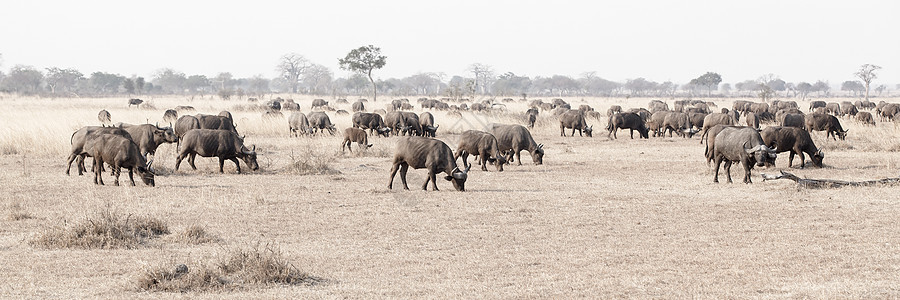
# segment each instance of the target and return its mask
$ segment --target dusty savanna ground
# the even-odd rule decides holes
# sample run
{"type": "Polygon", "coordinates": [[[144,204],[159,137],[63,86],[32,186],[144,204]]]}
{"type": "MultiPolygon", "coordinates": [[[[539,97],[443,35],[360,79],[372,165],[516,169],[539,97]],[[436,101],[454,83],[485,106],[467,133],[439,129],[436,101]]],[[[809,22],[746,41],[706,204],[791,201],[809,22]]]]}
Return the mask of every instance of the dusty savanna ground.
{"type": "MultiPolygon", "coordinates": [[[[125,99],[29,99],[4,96],[0,113],[0,263],[0,298],[170,298],[173,294],[139,291],[135,280],[148,266],[185,264],[194,269],[231,248],[265,244],[278,248],[298,269],[326,280],[313,286],[250,286],[229,290],[186,294],[192,298],[371,298],[375,297],[476,298],[570,297],[701,298],[893,298],[900,297],[900,196],[892,186],[809,190],[785,180],[763,182],[755,169],[752,184],[714,184],[698,138],[627,139],[627,131],[619,132],[619,140],[608,140],[604,131],[606,120],[593,120],[595,137],[559,137],[558,123],[548,118],[540,122],[532,134],[547,149],[543,166],[534,166],[523,152],[524,166],[509,166],[503,173],[472,168],[465,192],[456,192],[447,181],[439,181],[440,192],[419,190],[426,174],[421,170],[409,171],[410,191],[386,189],[395,138],[371,138],[375,147],[359,155],[339,152],[340,137],[290,138],[285,120],[264,122],[259,111],[247,111],[247,101],[174,98],[151,99],[152,109],[127,109],[125,99]],[[231,110],[247,143],[257,145],[261,170],[238,175],[229,161],[224,174],[218,174],[216,159],[198,157],[198,172],[185,165],[174,173],[175,145],[162,145],[157,157],[157,187],[95,186],[89,176],[63,175],[70,134],[81,126],[98,124],[97,111],[109,109],[114,122],[161,122],[162,111],[177,105],[194,105],[202,114],[231,110]],[[44,231],[84,220],[106,209],[125,215],[148,215],[164,221],[173,233],[130,250],[45,249],[28,243],[44,231]],[[170,236],[198,224],[221,239],[217,242],[198,245],[179,243],[170,236]],[[331,168],[318,175],[304,175],[308,168],[295,165],[302,161],[331,168]]],[[[841,122],[850,129],[847,141],[824,140],[824,133],[813,133],[814,140],[826,153],[824,169],[788,170],[802,177],[857,180],[897,177],[900,164],[900,133],[891,122],[868,128],[846,119],[841,122]]],[[[514,122],[509,116],[478,117],[466,113],[462,122],[437,111],[438,137],[455,149],[457,133],[489,121],[514,122]]],[[[566,98],[574,106],[587,103],[604,112],[609,105],[645,106],[650,99],[566,98]]],[[[329,113],[340,129],[350,126],[350,117],[329,113]]],[[[763,173],[786,169],[787,155],[779,155],[777,168],[763,173]]],[[[512,111],[524,111],[526,103],[509,104],[512,111]]],[[[732,100],[714,100],[722,107],[730,107],[732,100]]],[[[300,100],[307,113],[311,97],[300,100]]],[[[381,109],[387,98],[369,106],[381,109]]],[[[740,183],[739,166],[732,173],[740,183]]],[[[336,107],[350,111],[348,103],[336,107]]]]}

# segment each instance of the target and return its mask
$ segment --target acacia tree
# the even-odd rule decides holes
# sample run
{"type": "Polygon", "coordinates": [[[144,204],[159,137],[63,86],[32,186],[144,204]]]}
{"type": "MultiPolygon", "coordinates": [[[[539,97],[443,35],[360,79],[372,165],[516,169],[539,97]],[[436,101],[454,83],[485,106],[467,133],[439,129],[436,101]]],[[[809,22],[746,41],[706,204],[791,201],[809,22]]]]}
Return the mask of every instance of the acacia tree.
{"type": "Polygon", "coordinates": [[[292,93],[297,93],[300,82],[299,81],[301,75],[305,73],[307,69],[311,66],[311,62],[301,55],[296,53],[289,53],[282,56],[277,67],[277,71],[279,71],[281,76],[287,83],[292,93]]]}
{"type": "Polygon", "coordinates": [[[351,50],[343,59],[339,58],[339,63],[341,69],[367,75],[373,89],[373,101],[377,101],[377,87],[372,75],[372,71],[384,67],[386,63],[386,56],[381,55],[381,49],[372,45],[368,45],[351,50]]]}
{"type": "Polygon", "coordinates": [[[876,65],[870,64],[865,64],[860,67],[860,69],[854,74],[864,82],[865,88],[865,99],[867,100],[869,99],[870,83],[878,76],[875,73],[876,70],[881,69],[881,67],[876,65]]]}
{"type": "Polygon", "coordinates": [[[722,81],[721,75],[717,73],[711,72],[707,72],[707,73],[697,78],[691,80],[689,84],[696,85],[706,87],[708,91],[708,97],[711,96],[711,91],[718,88],[718,86],[722,81]]]}
{"type": "Polygon", "coordinates": [[[493,70],[491,66],[478,63],[474,63],[468,67],[468,70],[475,75],[475,87],[477,91],[480,88],[482,94],[486,94],[486,88],[488,81],[493,75],[493,70]]]}

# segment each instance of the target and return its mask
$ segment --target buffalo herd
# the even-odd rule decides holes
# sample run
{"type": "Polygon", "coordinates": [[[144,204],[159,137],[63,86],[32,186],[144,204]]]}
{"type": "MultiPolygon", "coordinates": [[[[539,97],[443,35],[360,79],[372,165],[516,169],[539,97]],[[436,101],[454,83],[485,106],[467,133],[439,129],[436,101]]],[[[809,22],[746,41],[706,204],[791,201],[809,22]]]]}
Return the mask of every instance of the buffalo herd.
{"type": "MultiPolygon", "coordinates": [[[[538,120],[558,120],[561,136],[573,135],[592,137],[593,127],[588,121],[599,121],[603,116],[588,105],[581,105],[576,109],[561,99],[545,102],[533,99],[525,113],[508,112],[505,104],[486,101],[451,105],[447,99],[438,100],[423,98],[418,100],[423,113],[409,112],[414,106],[405,99],[393,100],[383,109],[366,112],[367,101],[363,99],[352,103],[352,127],[344,129],[341,149],[351,150],[351,143],[358,143],[358,151],[371,147],[369,136],[398,136],[388,186],[392,187],[393,179],[399,170],[404,189],[408,189],[406,175],[408,168],[426,169],[428,173],[423,189],[431,182],[433,189],[437,190],[436,174],[444,173],[456,190],[464,191],[470,168],[467,157],[472,154],[484,172],[490,163],[502,172],[503,165],[517,162],[522,166],[521,151],[527,151],[535,165],[542,165],[544,155],[543,145],[535,141],[530,130],[538,120]],[[522,124],[489,124],[482,130],[469,130],[459,134],[455,152],[445,143],[437,138],[438,125],[433,114],[427,110],[445,111],[450,118],[462,118],[460,111],[514,115],[522,124]],[[461,168],[456,162],[461,157],[461,168]]],[[[740,163],[744,171],[743,183],[751,183],[750,170],[755,166],[774,166],[777,153],[789,152],[788,167],[794,167],[793,157],[800,155],[799,169],[805,167],[807,156],[814,167],[823,167],[824,153],[813,143],[811,131],[824,131],[826,138],[845,140],[847,133],[839,118],[851,118],[864,125],[874,125],[876,119],[883,121],[893,120],[900,111],[900,105],[892,103],[812,101],[805,112],[793,101],[759,102],[736,100],[730,108],[719,108],[715,103],[701,100],[680,100],[670,104],[660,100],[651,100],[645,108],[624,109],[616,104],[607,109],[607,139],[617,139],[617,130],[628,129],[632,140],[636,130],[641,139],[667,136],[688,139],[700,133],[700,144],[706,143],[704,154],[707,164],[715,163],[713,182],[718,182],[719,167],[723,164],[727,179],[731,183],[730,166],[740,163]]],[[[134,186],[133,173],[137,172],[144,184],[155,186],[153,163],[156,150],[162,143],[177,143],[176,172],[184,158],[195,170],[194,157],[218,157],[220,174],[226,160],[232,161],[240,174],[241,168],[239,160],[252,170],[258,170],[256,147],[244,145],[244,136],[239,134],[230,111],[222,111],[218,115],[184,114],[193,111],[193,107],[180,106],[165,111],[162,119],[170,125],[112,123],[109,111],[101,110],[97,117],[102,126],[87,126],[72,133],[66,175],[75,161],[80,176],[85,170],[84,157],[93,157],[94,183],[103,185],[101,172],[108,164],[117,184],[121,168],[129,170],[130,183],[134,186]]],[[[315,111],[303,114],[295,101],[278,99],[266,103],[265,119],[282,119],[281,110],[294,110],[287,119],[289,133],[295,137],[325,134],[334,135],[337,130],[326,111],[337,112],[324,99],[315,99],[311,106],[315,111]]],[[[344,99],[338,99],[337,104],[350,104],[344,99]]]]}

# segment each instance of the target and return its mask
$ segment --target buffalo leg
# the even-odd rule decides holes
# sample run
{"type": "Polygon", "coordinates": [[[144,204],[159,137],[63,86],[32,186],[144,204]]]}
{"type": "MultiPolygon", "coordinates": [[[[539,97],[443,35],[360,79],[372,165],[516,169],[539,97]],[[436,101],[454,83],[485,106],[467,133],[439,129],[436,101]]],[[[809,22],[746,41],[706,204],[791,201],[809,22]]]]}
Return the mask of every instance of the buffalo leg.
{"type": "MultiPolygon", "coordinates": [[[[69,175],[70,173],[71,166],[76,157],[76,154],[73,153],[69,155],[69,156],[67,159],[67,168],[65,172],[66,175],[69,175]]],[[[77,166],[76,167],[77,169],[77,166]]]]}
{"type": "Polygon", "coordinates": [[[394,163],[392,167],[390,176],[389,180],[388,189],[392,189],[392,186],[393,180],[399,168],[399,163],[395,162],[394,163]]]}
{"type": "Polygon", "coordinates": [[[752,183],[751,178],[751,172],[752,164],[745,160],[745,161],[741,162],[744,168],[744,184],[748,184],[752,183]]]}
{"type": "Polygon", "coordinates": [[[561,125],[560,128],[561,132],[561,136],[564,137],[565,137],[565,133],[564,129],[565,129],[564,125],[561,125]]]}
{"type": "Polygon", "coordinates": [[[223,157],[219,157],[219,161],[220,173],[224,173],[223,167],[224,165],[225,158],[223,157]]]}
{"type": "Polygon", "coordinates": [[[188,159],[188,161],[193,170],[197,170],[197,168],[195,165],[194,160],[195,162],[196,153],[191,153],[188,159]]]}
{"type": "Polygon", "coordinates": [[[432,176],[433,178],[434,174],[430,169],[428,173],[426,176],[426,180],[423,185],[422,188],[423,191],[427,191],[427,187],[429,182],[432,181],[432,176]]]}
{"type": "Polygon", "coordinates": [[[719,182],[718,177],[719,173],[719,169],[721,165],[723,160],[722,157],[716,157],[714,158],[715,162],[715,167],[714,178],[713,182],[716,183],[718,183],[719,182]]]}
{"type": "Polygon", "coordinates": [[[432,182],[433,190],[435,191],[439,191],[439,190],[436,184],[437,180],[436,179],[436,175],[432,170],[429,174],[430,181],[432,182]]]}
{"type": "Polygon", "coordinates": [[[634,129],[629,128],[630,132],[630,138],[633,139],[633,135],[634,129]]]}
{"type": "Polygon", "coordinates": [[[802,151],[797,153],[799,156],[801,160],[801,164],[800,167],[801,169],[805,167],[805,156],[803,152],[802,151]]]}
{"type": "Polygon", "coordinates": [[[184,153],[177,155],[175,169],[177,171],[180,165],[180,164],[185,157],[185,153],[184,153]]]}
{"type": "Polygon", "coordinates": [[[727,181],[729,183],[733,183],[732,178],[730,172],[730,170],[732,163],[730,160],[726,160],[724,163],[724,169],[726,173],[727,181]]]}
{"type": "Polygon", "coordinates": [[[129,173],[128,173],[131,186],[136,186],[135,181],[134,183],[133,172],[133,168],[128,168],[129,173]]]}
{"type": "Polygon", "coordinates": [[[520,150],[514,150],[515,152],[516,160],[518,161],[518,165],[522,165],[520,152],[522,151],[520,150]]]}
{"type": "MultiPolygon", "coordinates": [[[[795,153],[796,152],[790,151],[789,154],[789,168],[792,168],[793,166],[793,161],[795,153]]],[[[802,164],[801,162],[801,166],[802,168],[802,164]]]]}
{"type": "Polygon", "coordinates": [[[400,166],[400,173],[401,181],[405,190],[409,190],[407,182],[407,173],[409,165],[405,162],[402,162],[400,166]]]}
{"type": "MultiPolygon", "coordinates": [[[[479,157],[479,161],[481,165],[481,169],[484,171],[488,171],[486,165],[487,165],[488,155],[484,154],[479,157]]],[[[468,168],[468,166],[464,166],[467,168],[468,168]]]]}
{"type": "Polygon", "coordinates": [[[121,173],[121,167],[115,166],[111,166],[111,173],[113,173],[115,179],[114,184],[115,186],[119,186],[119,177],[121,173]]]}
{"type": "MultiPolygon", "coordinates": [[[[236,167],[236,170],[239,175],[241,172],[241,170],[239,162],[237,158],[231,158],[230,160],[235,163],[236,167]]],[[[221,170],[221,166],[220,164],[220,168],[221,170]]]]}
{"type": "MultiPolygon", "coordinates": [[[[100,170],[98,169],[100,168],[94,168],[93,173],[94,171],[94,182],[95,184],[104,185],[103,181],[102,180],[102,175],[100,170]]],[[[97,160],[95,160],[94,163],[95,165],[97,162],[97,160]]]]}

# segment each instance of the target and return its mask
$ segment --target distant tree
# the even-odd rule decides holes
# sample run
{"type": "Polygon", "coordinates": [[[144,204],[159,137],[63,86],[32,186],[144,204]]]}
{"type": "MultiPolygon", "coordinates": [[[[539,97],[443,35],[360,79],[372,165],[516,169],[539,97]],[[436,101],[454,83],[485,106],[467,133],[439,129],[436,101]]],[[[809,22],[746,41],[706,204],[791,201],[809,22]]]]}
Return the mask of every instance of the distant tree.
{"type": "Polygon", "coordinates": [[[219,72],[210,82],[215,85],[216,88],[221,90],[228,89],[232,86],[234,82],[232,74],[228,72],[219,72]]]}
{"type": "Polygon", "coordinates": [[[185,84],[187,79],[184,73],[168,68],[162,68],[164,69],[157,70],[152,81],[156,87],[160,87],[166,91],[170,93],[183,93],[185,88],[185,84]]]}
{"type": "Polygon", "coordinates": [[[122,84],[125,79],[125,77],[115,74],[100,72],[93,72],[88,80],[93,91],[95,93],[110,95],[119,93],[119,88],[122,84]]]}
{"type": "Polygon", "coordinates": [[[284,55],[281,57],[277,66],[277,70],[280,74],[280,77],[283,78],[288,86],[291,93],[297,93],[300,82],[300,78],[307,70],[311,66],[311,62],[301,55],[296,53],[290,53],[284,55]]]}
{"type": "Polygon", "coordinates": [[[387,57],[381,54],[381,49],[372,45],[367,45],[352,50],[343,58],[339,59],[339,64],[341,69],[350,71],[366,75],[372,85],[373,91],[373,101],[377,101],[377,87],[372,76],[372,71],[376,69],[380,69],[385,66],[387,57]]]}
{"type": "Polygon", "coordinates": [[[15,65],[10,69],[10,73],[5,78],[3,82],[3,88],[16,93],[27,94],[34,94],[40,91],[44,76],[40,71],[31,66],[19,65],[15,65]]]}
{"type": "Polygon", "coordinates": [[[879,85],[879,86],[875,88],[876,93],[880,96],[881,96],[882,92],[886,90],[886,86],[884,85],[879,85]]]}
{"type": "Polygon", "coordinates": [[[492,80],[494,71],[491,66],[479,63],[473,63],[466,69],[475,75],[474,79],[475,81],[475,87],[478,92],[480,90],[480,94],[487,94],[487,90],[488,82],[492,80]]]}
{"type": "Polygon", "coordinates": [[[807,96],[810,92],[814,91],[814,88],[812,84],[805,82],[801,82],[796,85],[795,89],[797,90],[799,97],[800,95],[801,100],[805,100],[807,96]]]}
{"type": "Polygon", "coordinates": [[[854,74],[864,82],[865,86],[865,99],[868,100],[869,98],[870,85],[872,81],[877,77],[876,71],[882,68],[876,65],[870,64],[865,64],[860,67],[860,69],[854,74]]]}
{"type": "Polygon", "coordinates": [[[842,91],[847,91],[852,92],[854,96],[859,96],[857,95],[864,93],[862,92],[866,92],[866,88],[863,83],[862,83],[858,81],[846,81],[842,83],[841,88],[842,91]]]}
{"type": "Polygon", "coordinates": [[[732,87],[730,83],[725,83],[724,85],[723,83],[720,87],[721,92],[725,95],[729,95],[731,93],[732,89],[732,87]]]}
{"type": "Polygon", "coordinates": [[[787,91],[788,87],[787,83],[783,80],[779,78],[776,78],[770,81],[769,81],[767,85],[774,91],[777,92],[787,91]]]}
{"type": "Polygon", "coordinates": [[[817,82],[813,84],[813,91],[818,92],[820,97],[828,96],[830,88],[830,86],[827,82],[820,80],[817,81],[817,82]]]}
{"type": "Polygon", "coordinates": [[[631,91],[631,96],[644,96],[649,91],[653,91],[657,89],[658,83],[641,78],[637,78],[635,79],[627,80],[625,84],[625,88],[631,91]]]}
{"type": "Polygon", "coordinates": [[[492,90],[499,95],[520,95],[528,92],[532,85],[532,80],[526,76],[518,76],[511,72],[507,72],[499,76],[498,79],[494,82],[492,90]]]}
{"type": "Polygon", "coordinates": [[[141,93],[144,89],[145,83],[145,79],[142,77],[137,77],[135,80],[135,88],[138,93],[141,93]]]}
{"type": "Polygon", "coordinates": [[[582,76],[579,80],[583,89],[585,89],[588,94],[595,95],[611,96],[617,89],[621,87],[622,84],[611,81],[602,78],[596,75],[596,72],[587,72],[582,74],[582,76]]]}
{"type": "Polygon", "coordinates": [[[85,79],[82,73],[75,69],[64,69],[56,67],[52,67],[50,68],[46,68],[46,75],[45,80],[49,89],[51,94],[74,92],[79,80],[85,79]]]}
{"type": "Polygon", "coordinates": [[[775,96],[775,92],[769,85],[763,84],[759,83],[761,84],[757,84],[757,94],[760,99],[764,102],[768,102],[767,101],[775,96]]]}
{"type": "Polygon", "coordinates": [[[210,80],[204,75],[191,75],[185,79],[184,84],[184,88],[188,90],[192,95],[200,91],[202,96],[202,92],[210,87],[210,80]]]}
{"type": "Polygon", "coordinates": [[[130,78],[126,78],[123,82],[122,85],[125,90],[128,94],[134,94],[135,90],[135,84],[134,80],[130,78]]]}
{"type": "Polygon", "coordinates": [[[261,75],[257,75],[252,77],[248,80],[248,90],[251,95],[255,95],[260,97],[266,93],[270,92],[269,85],[270,85],[270,81],[261,75]]]}
{"type": "Polygon", "coordinates": [[[321,94],[327,92],[328,88],[332,81],[333,74],[326,66],[318,64],[312,64],[303,75],[303,82],[307,88],[307,93],[314,94],[321,94]]]}
{"type": "Polygon", "coordinates": [[[691,80],[691,84],[699,85],[706,88],[708,92],[706,96],[711,96],[712,90],[717,89],[718,85],[723,81],[720,74],[712,72],[708,72],[699,77],[691,80]]]}

